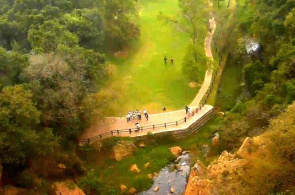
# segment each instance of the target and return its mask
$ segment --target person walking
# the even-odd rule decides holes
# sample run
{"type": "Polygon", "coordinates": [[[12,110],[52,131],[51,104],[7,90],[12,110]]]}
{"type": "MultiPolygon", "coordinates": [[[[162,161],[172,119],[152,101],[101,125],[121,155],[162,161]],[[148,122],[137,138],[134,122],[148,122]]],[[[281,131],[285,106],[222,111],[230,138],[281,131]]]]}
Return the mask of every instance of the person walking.
{"type": "Polygon", "coordinates": [[[141,120],[141,113],[138,109],[137,113],[138,119],[141,120]]]}
{"type": "Polygon", "coordinates": [[[171,56],[170,60],[171,64],[174,64],[174,60],[171,56]]]}
{"type": "Polygon", "coordinates": [[[185,106],[186,114],[188,114],[189,107],[187,106],[185,106]]]}
{"type": "Polygon", "coordinates": [[[148,114],[146,109],[144,109],[144,114],[147,121],[148,121],[148,114]]]}
{"type": "Polygon", "coordinates": [[[165,64],[167,64],[167,57],[165,55],[164,60],[165,64]]]}
{"type": "Polygon", "coordinates": [[[126,116],[127,122],[127,124],[130,120],[130,116],[129,112],[126,116]]]}

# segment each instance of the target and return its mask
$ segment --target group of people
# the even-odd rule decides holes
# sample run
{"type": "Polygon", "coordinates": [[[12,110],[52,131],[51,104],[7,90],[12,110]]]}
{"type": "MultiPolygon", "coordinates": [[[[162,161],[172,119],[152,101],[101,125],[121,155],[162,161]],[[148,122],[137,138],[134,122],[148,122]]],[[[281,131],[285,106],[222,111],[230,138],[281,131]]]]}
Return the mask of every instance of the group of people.
{"type": "MultiPolygon", "coordinates": [[[[141,120],[141,112],[138,110],[134,111],[129,111],[126,116],[127,122],[131,121],[132,119],[139,118],[137,119],[141,120]]],[[[147,121],[148,119],[148,114],[145,108],[144,110],[144,115],[146,119],[147,121]]]]}
{"type": "MultiPolygon", "coordinates": [[[[174,64],[174,60],[171,56],[170,60],[171,64],[174,64]]],[[[166,56],[165,55],[164,60],[165,64],[167,64],[167,60],[168,60],[166,56]]]]}

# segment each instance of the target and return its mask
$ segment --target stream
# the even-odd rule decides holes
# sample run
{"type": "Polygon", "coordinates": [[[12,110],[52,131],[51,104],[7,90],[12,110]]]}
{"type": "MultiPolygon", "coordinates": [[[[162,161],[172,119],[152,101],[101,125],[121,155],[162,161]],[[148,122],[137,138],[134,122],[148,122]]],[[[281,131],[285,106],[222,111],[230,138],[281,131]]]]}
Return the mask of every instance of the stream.
{"type": "Polygon", "coordinates": [[[139,193],[139,195],[160,195],[175,194],[175,195],[184,193],[187,183],[190,171],[190,157],[189,153],[183,153],[183,155],[179,156],[175,161],[175,163],[173,163],[164,168],[159,172],[158,176],[153,178],[154,182],[152,187],[148,190],[144,192],[139,193]],[[155,193],[154,189],[158,186],[158,189],[155,193]],[[174,193],[171,192],[171,186],[174,190],[174,193]]]}

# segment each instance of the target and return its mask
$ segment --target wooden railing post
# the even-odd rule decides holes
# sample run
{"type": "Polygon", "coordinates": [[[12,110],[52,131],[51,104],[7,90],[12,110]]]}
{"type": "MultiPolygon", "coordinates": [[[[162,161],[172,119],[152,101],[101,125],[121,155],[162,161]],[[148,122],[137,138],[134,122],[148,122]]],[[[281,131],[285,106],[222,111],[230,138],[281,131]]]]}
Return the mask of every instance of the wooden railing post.
{"type": "Polygon", "coordinates": [[[131,134],[131,129],[129,129],[129,133],[131,134]]]}
{"type": "Polygon", "coordinates": [[[186,116],[184,119],[185,123],[187,120],[186,116]]]}
{"type": "Polygon", "coordinates": [[[119,130],[117,130],[117,134],[119,135],[119,130]]]}
{"type": "Polygon", "coordinates": [[[111,131],[112,137],[113,135],[113,131],[111,131]]]}
{"type": "Polygon", "coordinates": [[[176,121],[176,127],[178,125],[178,121],[176,121]]]}
{"type": "Polygon", "coordinates": [[[164,123],[165,129],[166,127],[166,123],[164,123]]]}
{"type": "Polygon", "coordinates": [[[155,127],[155,125],[153,125],[153,130],[155,127]]]}

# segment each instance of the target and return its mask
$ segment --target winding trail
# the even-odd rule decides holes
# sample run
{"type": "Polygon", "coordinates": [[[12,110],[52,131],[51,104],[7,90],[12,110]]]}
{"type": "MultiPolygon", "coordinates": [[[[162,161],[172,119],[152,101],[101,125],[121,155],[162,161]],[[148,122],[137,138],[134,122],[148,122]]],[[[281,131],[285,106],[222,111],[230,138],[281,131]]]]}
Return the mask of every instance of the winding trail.
{"type": "MultiPolygon", "coordinates": [[[[88,129],[84,133],[81,137],[81,139],[86,139],[97,136],[101,134],[111,132],[109,131],[115,130],[135,128],[135,123],[138,122],[143,126],[148,126],[152,125],[168,123],[177,121],[187,116],[184,109],[180,110],[174,111],[168,111],[161,113],[153,114],[149,115],[149,120],[147,121],[143,116],[141,121],[135,119],[127,123],[125,117],[109,117],[105,120],[104,124],[94,124],[88,129]]],[[[198,93],[192,102],[189,106],[193,110],[199,107],[200,103],[202,99],[205,95],[209,88],[212,80],[212,64],[213,58],[211,50],[211,41],[216,28],[215,18],[209,19],[210,29],[207,35],[204,42],[204,47],[206,55],[209,59],[208,65],[208,69],[205,76],[203,84],[198,93]]],[[[209,105],[205,105],[202,110],[193,116],[188,119],[187,123],[183,123],[178,125],[176,129],[176,126],[169,127],[165,128],[158,128],[149,130],[149,132],[156,133],[173,131],[185,128],[198,120],[205,114],[213,109],[213,107],[209,105]]],[[[148,131],[133,133],[129,134],[128,132],[120,134],[120,136],[126,136],[130,137],[141,136],[146,135],[148,131]]]]}

